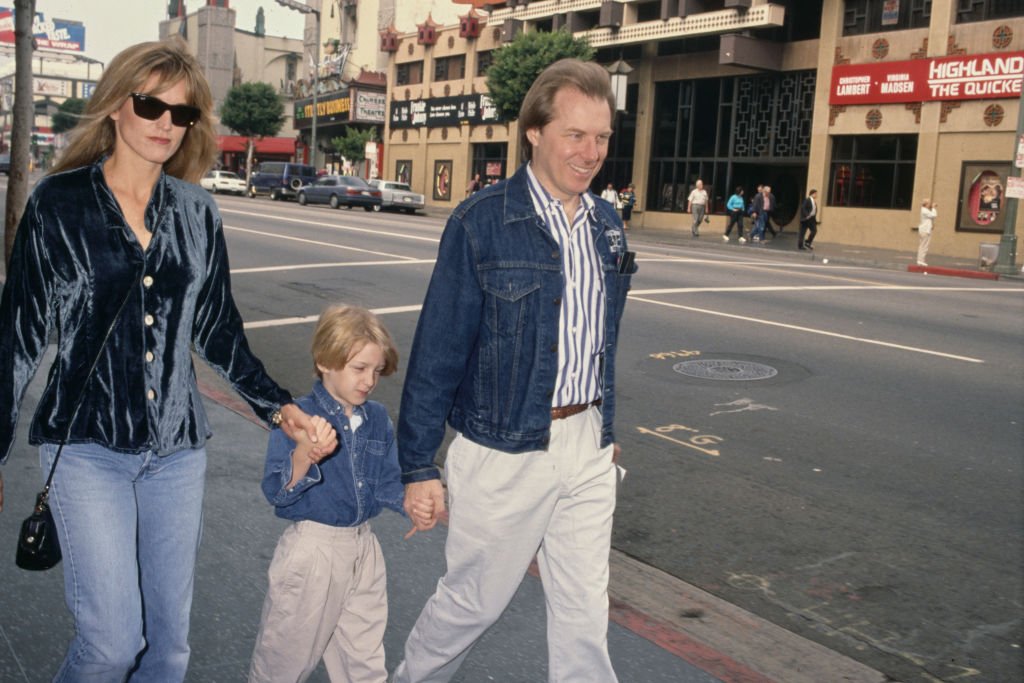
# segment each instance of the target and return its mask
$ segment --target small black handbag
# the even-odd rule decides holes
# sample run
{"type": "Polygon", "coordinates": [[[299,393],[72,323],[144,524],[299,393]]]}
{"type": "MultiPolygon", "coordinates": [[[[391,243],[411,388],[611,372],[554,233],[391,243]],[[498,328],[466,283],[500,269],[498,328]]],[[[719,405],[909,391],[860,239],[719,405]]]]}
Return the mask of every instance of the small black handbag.
{"type": "Polygon", "coordinates": [[[138,283],[127,293],[103,339],[100,349],[89,370],[69,421],[65,437],[61,441],[55,455],[43,490],[37,495],[36,504],[31,515],[23,521],[18,539],[15,562],[19,568],[32,571],[45,571],[55,566],[62,560],[62,554],[55,524],[48,502],[49,490],[59,458],[85,394],[84,389],[93,373],[108,339],[130,296],[138,283]]]}
{"type": "Polygon", "coordinates": [[[63,559],[54,521],[48,503],[49,484],[38,495],[33,513],[23,521],[17,544],[16,565],[23,569],[34,571],[47,570],[57,565],[63,559]]]}

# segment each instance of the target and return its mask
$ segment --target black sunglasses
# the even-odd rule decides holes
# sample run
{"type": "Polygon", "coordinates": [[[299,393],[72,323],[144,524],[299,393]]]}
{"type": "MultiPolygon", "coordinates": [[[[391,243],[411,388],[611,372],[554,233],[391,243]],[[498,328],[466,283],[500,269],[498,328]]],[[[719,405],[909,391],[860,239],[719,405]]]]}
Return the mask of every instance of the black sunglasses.
{"type": "Polygon", "coordinates": [[[134,113],[141,118],[148,120],[158,120],[166,111],[170,111],[173,125],[181,127],[190,127],[196,123],[200,117],[201,113],[197,107],[182,104],[176,105],[170,105],[158,98],[150,95],[134,92],[131,94],[134,113]]]}

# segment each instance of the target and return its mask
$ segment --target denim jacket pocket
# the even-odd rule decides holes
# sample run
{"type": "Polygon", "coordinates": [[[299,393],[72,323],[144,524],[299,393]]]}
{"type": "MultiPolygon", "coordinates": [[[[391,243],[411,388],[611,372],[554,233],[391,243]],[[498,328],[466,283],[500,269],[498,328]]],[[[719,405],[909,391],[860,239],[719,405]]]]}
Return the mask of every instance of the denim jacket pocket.
{"type": "Polygon", "coordinates": [[[532,354],[535,345],[528,335],[537,331],[538,299],[543,284],[540,269],[528,267],[497,267],[481,272],[481,283],[485,296],[485,308],[482,322],[477,393],[480,415],[489,415],[488,421],[504,430],[514,423],[512,411],[521,410],[528,377],[530,358],[523,359],[523,352],[532,354]]]}

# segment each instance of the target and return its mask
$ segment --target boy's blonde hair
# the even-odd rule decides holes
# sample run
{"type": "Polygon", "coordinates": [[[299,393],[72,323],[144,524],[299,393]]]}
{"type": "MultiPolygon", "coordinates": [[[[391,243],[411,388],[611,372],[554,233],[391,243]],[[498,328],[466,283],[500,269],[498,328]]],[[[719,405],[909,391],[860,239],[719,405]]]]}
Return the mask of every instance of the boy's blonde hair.
{"type": "Polygon", "coordinates": [[[390,334],[375,314],[363,307],[344,305],[332,305],[325,309],[319,318],[312,342],[312,353],[316,375],[322,378],[320,366],[336,370],[342,369],[353,355],[357,353],[368,343],[373,343],[379,346],[384,353],[385,363],[381,376],[387,376],[398,370],[398,353],[390,334]]]}

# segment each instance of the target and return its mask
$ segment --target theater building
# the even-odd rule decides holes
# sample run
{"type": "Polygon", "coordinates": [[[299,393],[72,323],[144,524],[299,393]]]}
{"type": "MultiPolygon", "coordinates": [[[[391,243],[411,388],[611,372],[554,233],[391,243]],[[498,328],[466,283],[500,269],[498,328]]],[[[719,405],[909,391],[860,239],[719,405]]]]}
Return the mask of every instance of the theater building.
{"type": "Polygon", "coordinates": [[[701,178],[711,198],[714,222],[724,221],[724,203],[737,185],[745,188],[748,199],[758,183],[771,184],[778,201],[777,221],[794,225],[802,196],[817,188],[823,221],[818,241],[914,250],[921,200],[932,197],[940,206],[931,252],[975,257],[982,242],[997,242],[1004,229],[1007,179],[1014,156],[1024,60],[1024,4],[1016,0],[826,0],[822,2],[738,0],[550,0],[513,2],[468,6],[457,25],[439,26],[427,15],[413,32],[381,31],[381,49],[389,54],[384,174],[405,177],[436,206],[452,207],[465,196],[465,186],[475,172],[492,179],[508,176],[518,164],[516,123],[498,120],[486,96],[486,70],[492,52],[523,31],[569,30],[597,47],[597,61],[607,67],[621,61],[629,70],[623,111],[618,113],[609,157],[593,188],[634,183],[638,194],[636,227],[689,228],[682,213],[695,180],[701,178]]]}

